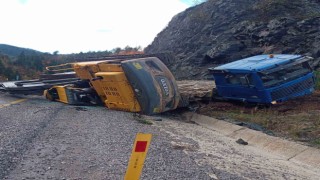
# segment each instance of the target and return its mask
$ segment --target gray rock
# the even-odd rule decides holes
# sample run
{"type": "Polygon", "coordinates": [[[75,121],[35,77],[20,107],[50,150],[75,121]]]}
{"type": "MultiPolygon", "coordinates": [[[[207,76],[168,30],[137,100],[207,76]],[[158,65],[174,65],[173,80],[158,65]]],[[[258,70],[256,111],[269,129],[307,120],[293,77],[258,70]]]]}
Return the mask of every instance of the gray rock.
{"type": "MultiPolygon", "coordinates": [[[[320,57],[320,2],[314,0],[304,1],[294,0],[272,1],[254,0],[208,0],[207,2],[187,9],[173,17],[168,26],[162,31],[157,36],[149,46],[144,49],[146,53],[170,52],[178,58],[173,59],[168,65],[178,79],[201,78],[208,67],[229,62],[254,55],[266,53],[309,54],[311,54],[317,61],[320,57]],[[185,66],[194,68],[196,67],[200,68],[200,73],[189,73],[185,66]]],[[[314,65],[319,66],[319,63],[314,65]]]]}
{"type": "Polygon", "coordinates": [[[243,139],[239,138],[236,142],[239,144],[244,145],[248,145],[248,142],[244,141],[243,139]]]}

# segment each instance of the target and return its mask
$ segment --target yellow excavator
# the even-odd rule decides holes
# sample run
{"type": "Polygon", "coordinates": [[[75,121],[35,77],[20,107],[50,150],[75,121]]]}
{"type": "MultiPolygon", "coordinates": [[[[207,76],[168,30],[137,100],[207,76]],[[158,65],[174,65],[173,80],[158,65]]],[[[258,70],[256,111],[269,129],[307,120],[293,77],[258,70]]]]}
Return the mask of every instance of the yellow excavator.
{"type": "Polygon", "coordinates": [[[177,84],[174,77],[168,68],[156,57],[141,58],[126,60],[119,59],[82,62],[77,62],[73,63],[47,67],[48,71],[56,72],[69,70],[74,71],[79,80],[71,84],[55,85],[44,91],[44,96],[48,99],[54,101],[59,101],[68,104],[76,105],[99,104],[104,104],[107,108],[132,112],[139,112],[150,115],[160,113],[171,110],[176,109],[179,103],[180,97],[177,84]]]}

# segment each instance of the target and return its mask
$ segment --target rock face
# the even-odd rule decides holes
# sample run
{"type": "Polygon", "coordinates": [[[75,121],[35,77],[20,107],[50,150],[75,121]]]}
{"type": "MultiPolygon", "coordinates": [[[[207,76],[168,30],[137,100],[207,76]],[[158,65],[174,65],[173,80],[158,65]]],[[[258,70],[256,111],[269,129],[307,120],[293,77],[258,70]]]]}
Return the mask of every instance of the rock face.
{"type": "Polygon", "coordinates": [[[165,29],[157,35],[152,44],[145,48],[145,53],[172,52],[176,58],[167,64],[174,73],[177,79],[203,79],[208,77],[207,68],[215,66],[247,57],[260,54],[278,53],[289,54],[303,54],[311,56],[315,58],[314,66],[319,66],[320,56],[320,2],[317,0],[208,0],[207,2],[188,9],[176,15],[165,29]]]}

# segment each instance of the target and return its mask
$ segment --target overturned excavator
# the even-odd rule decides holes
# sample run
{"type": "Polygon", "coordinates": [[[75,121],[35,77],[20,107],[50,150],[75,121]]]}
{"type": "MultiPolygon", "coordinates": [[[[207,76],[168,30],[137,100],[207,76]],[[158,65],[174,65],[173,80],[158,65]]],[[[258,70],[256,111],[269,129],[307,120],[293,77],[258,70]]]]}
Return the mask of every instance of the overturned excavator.
{"type": "Polygon", "coordinates": [[[40,79],[35,80],[4,82],[0,84],[0,91],[8,92],[12,94],[22,94],[26,95],[35,94],[43,94],[48,100],[61,102],[72,105],[104,105],[110,109],[134,112],[138,112],[149,115],[160,113],[175,109],[178,107],[187,106],[190,101],[198,99],[211,97],[214,85],[213,81],[203,82],[200,86],[199,83],[184,81],[178,83],[166,65],[158,57],[143,57],[139,58],[117,59],[111,59],[70,63],[45,68],[50,74],[42,75],[40,79]],[[206,87],[204,91],[199,89],[206,87]]]}

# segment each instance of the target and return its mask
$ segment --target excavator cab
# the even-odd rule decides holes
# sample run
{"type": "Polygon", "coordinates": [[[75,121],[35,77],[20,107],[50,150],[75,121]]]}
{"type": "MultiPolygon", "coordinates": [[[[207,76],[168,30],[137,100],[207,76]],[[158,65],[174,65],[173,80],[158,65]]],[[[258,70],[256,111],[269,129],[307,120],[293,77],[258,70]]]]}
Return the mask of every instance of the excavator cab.
{"type": "Polygon", "coordinates": [[[178,105],[180,98],[177,85],[174,77],[170,71],[158,58],[154,57],[149,57],[147,58],[128,60],[121,62],[122,67],[130,84],[134,91],[135,96],[139,103],[144,114],[154,114],[176,109],[178,105]]]}

